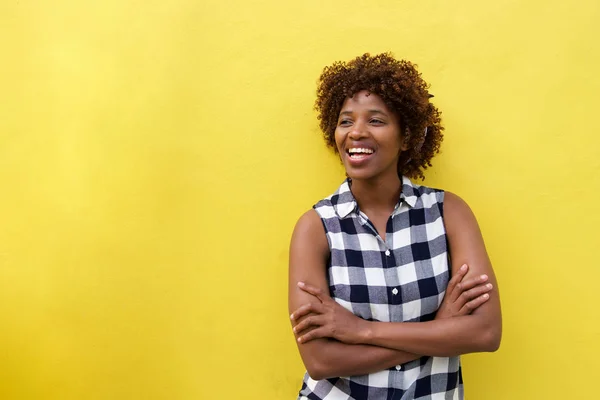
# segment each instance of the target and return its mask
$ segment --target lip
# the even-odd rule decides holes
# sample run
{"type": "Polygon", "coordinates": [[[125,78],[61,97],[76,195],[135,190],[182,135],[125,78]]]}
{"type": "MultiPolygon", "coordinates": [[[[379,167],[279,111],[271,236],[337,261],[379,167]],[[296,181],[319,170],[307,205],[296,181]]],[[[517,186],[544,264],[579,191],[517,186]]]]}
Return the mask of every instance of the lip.
{"type": "Polygon", "coordinates": [[[375,155],[375,151],[372,147],[363,145],[358,146],[351,146],[346,149],[344,153],[346,158],[351,166],[355,167],[359,167],[367,164],[370,159],[375,155]],[[371,149],[374,152],[369,154],[365,153],[358,153],[358,156],[351,157],[348,151],[349,148],[358,148],[358,147],[371,149]]]}
{"type": "Polygon", "coordinates": [[[361,154],[360,156],[356,157],[351,157],[347,154],[347,159],[350,165],[354,167],[359,167],[365,165],[373,155],[374,154],[361,154]]]}

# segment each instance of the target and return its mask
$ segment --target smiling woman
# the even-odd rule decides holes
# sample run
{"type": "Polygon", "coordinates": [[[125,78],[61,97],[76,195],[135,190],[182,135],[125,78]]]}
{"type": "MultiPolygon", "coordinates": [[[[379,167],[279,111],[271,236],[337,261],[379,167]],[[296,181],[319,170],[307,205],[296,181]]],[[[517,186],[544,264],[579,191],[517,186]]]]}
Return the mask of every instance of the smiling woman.
{"type": "Polygon", "coordinates": [[[346,100],[340,113],[339,123],[334,135],[337,149],[340,154],[347,173],[352,175],[356,179],[364,179],[382,173],[387,170],[387,174],[395,175],[397,170],[398,156],[401,151],[406,151],[407,145],[403,143],[400,133],[400,126],[398,117],[389,109],[380,97],[365,90],[362,90],[346,100]]]}
{"type": "Polygon", "coordinates": [[[289,300],[290,317],[300,353],[307,370],[299,399],[405,399],[464,398],[459,355],[473,352],[494,351],[499,347],[501,335],[500,303],[494,274],[475,218],[466,203],[453,193],[414,184],[410,178],[422,177],[442,141],[440,114],[430,101],[427,85],[411,62],[395,60],[389,53],[373,56],[366,54],[347,63],[338,62],[325,69],[320,79],[316,106],[326,142],[339,154],[348,176],[335,193],[319,202],[299,219],[292,237],[290,249],[289,300]]]}

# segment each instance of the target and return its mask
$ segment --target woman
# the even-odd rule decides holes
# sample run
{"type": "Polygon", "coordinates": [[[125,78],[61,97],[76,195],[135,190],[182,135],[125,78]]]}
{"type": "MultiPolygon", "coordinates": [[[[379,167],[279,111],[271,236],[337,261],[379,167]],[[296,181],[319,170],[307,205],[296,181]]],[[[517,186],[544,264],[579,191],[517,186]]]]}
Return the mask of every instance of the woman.
{"type": "Polygon", "coordinates": [[[411,62],[396,60],[388,53],[374,56],[366,54],[347,63],[337,62],[325,68],[320,78],[315,105],[326,142],[338,153],[345,168],[347,178],[334,194],[319,202],[299,219],[291,239],[289,277],[289,306],[294,333],[307,372],[299,395],[299,399],[463,399],[460,354],[494,351],[499,347],[501,335],[501,313],[496,281],[476,219],[465,202],[452,193],[417,185],[409,178],[421,178],[443,139],[440,113],[431,103],[426,84],[411,62]]]}

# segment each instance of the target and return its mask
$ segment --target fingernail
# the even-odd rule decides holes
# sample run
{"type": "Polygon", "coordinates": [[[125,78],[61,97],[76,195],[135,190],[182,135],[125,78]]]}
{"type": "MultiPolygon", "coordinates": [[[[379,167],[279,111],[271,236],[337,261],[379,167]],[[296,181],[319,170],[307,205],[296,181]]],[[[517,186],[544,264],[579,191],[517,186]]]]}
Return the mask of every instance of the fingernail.
{"type": "Polygon", "coordinates": [[[297,341],[301,343],[302,339],[303,338],[298,338],[297,341]]]}
{"type": "Polygon", "coordinates": [[[290,316],[290,320],[291,318],[293,321],[294,317],[294,314],[291,314],[290,316]]]}
{"type": "Polygon", "coordinates": [[[300,287],[304,287],[305,285],[305,283],[303,282],[298,282],[298,286],[300,287]]]}
{"type": "Polygon", "coordinates": [[[295,333],[297,333],[297,331],[295,327],[293,329],[294,334],[295,333]]]}
{"type": "Polygon", "coordinates": [[[465,264],[463,264],[460,269],[461,271],[465,271],[467,269],[467,265],[465,264]]]}
{"type": "Polygon", "coordinates": [[[492,284],[488,284],[485,286],[489,289],[493,288],[492,287],[492,284]]]}
{"type": "Polygon", "coordinates": [[[481,279],[484,280],[488,279],[487,278],[487,275],[483,274],[485,275],[481,275],[481,279]]]}
{"type": "Polygon", "coordinates": [[[487,294],[485,294],[483,295],[484,299],[488,299],[489,297],[489,295],[487,294]]]}

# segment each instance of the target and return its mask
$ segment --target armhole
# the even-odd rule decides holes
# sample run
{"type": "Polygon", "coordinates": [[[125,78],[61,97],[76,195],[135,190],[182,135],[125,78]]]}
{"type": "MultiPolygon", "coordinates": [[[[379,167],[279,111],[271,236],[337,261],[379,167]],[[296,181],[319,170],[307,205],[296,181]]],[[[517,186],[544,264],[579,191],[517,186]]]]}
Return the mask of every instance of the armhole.
{"type": "Polygon", "coordinates": [[[332,246],[330,238],[328,234],[328,231],[327,226],[324,219],[318,211],[316,205],[315,206],[314,204],[313,209],[318,216],[321,222],[324,232],[328,244],[329,256],[328,258],[332,257],[331,256],[331,250],[332,246]]]}
{"type": "MultiPolygon", "coordinates": [[[[443,221],[445,221],[444,216],[444,206],[445,196],[445,192],[444,190],[440,190],[438,193],[438,200],[440,216],[442,217],[443,221]]],[[[447,229],[444,230],[447,232],[447,229]]],[[[445,223],[444,226],[445,228],[445,223]]]]}
{"type": "Polygon", "coordinates": [[[446,246],[447,261],[448,265],[449,279],[451,279],[453,275],[452,270],[452,258],[450,248],[449,236],[446,221],[444,214],[445,192],[443,189],[438,192],[438,206],[444,229],[444,231],[446,246]]]}

